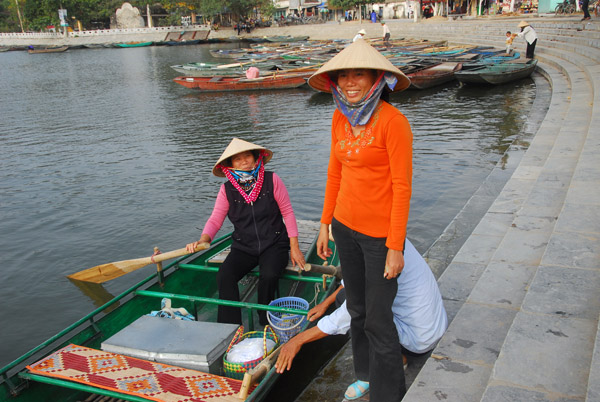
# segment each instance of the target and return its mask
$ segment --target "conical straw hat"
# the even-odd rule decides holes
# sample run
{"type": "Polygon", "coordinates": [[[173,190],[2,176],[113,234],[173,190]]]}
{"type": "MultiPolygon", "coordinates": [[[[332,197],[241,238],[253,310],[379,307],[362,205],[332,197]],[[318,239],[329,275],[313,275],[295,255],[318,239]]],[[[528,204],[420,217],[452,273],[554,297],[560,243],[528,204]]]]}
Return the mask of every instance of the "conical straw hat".
{"type": "Polygon", "coordinates": [[[324,92],[331,92],[330,86],[325,74],[334,71],[348,69],[371,69],[389,72],[393,73],[398,80],[393,92],[398,92],[407,88],[410,84],[410,79],[405,75],[377,50],[362,39],[359,39],[344,49],[324,65],[308,79],[308,84],[315,89],[324,92]]]}
{"type": "Polygon", "coordinates": [[[225,175],[219,167],[217,166],[232,156],[242,152],[256,150],[264,150],[268,155],[264,157],[263,162],[265,164],[269,162],[272,158],[273,152],[261,146],[236,138],[233,138],[215,164],[212,171],[215,176],[220,177],[225,177],[225,175]]]}
{"type": "Polygon", "coordinates": [[[523,20],[519,23],[518,27],[521,28],[531,25],[529,23],[524,20],[523,20]]]}

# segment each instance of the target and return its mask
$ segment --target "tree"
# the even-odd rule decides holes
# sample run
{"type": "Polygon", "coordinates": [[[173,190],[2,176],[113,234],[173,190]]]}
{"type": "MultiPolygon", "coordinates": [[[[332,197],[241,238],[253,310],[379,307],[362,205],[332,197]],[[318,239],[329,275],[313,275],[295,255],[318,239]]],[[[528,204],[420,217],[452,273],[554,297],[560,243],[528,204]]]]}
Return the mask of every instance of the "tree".
{"type": "Polygon", "coordinates": [[[0,32],[18,32],[22,31],[21,27],[21,23],[26,24],[22,15],[22,6],[19,1],[11,0],[0,0],[0,32]]]}
{"type": "Polygon", "coordinates": [[[198,9],[198,13],[202,15],[203,17],[211,22],[215,19],[213,18],[223,12],[224,8],[223,1],[219,0],[201,0],[198,9]]]}
{"type": "MultiPolygon", "coordinates": [[[[363,5],[374,3],[372,0],[329,0],[328,4],[332,6],[332,8],[338,8],[342,9],[357,8],[361,10],[363,5]]],[[[362,23],[362,12],[359,12],[359,17],[362,23]]]]}

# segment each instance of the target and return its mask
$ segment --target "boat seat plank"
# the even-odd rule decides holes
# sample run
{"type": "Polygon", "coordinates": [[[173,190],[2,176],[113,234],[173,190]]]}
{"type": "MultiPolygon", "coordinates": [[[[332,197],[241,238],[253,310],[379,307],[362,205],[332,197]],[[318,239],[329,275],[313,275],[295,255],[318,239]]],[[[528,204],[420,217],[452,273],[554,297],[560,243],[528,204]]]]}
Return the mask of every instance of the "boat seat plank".
{"type": "Polygon", "coordinates": [[[221,76],[216,76],[212,77],[209,81],[210,82],[218,82],[222,80],[224,78],[221,76]]]}

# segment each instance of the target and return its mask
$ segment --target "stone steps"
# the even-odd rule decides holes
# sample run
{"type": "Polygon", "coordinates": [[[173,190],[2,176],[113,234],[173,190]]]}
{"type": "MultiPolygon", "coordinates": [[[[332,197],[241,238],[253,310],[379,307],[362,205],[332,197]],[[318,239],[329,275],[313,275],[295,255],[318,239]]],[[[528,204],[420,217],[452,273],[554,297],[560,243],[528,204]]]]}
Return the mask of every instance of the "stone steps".
{"type": "MultiPolygon", "coordinates": [[[[552,85],[550,106],[546,116],[514,172],[492,205],[438,280],[451,321],[449,329],[413,383],[404,401],[448,400],[453,401],[523,401],[528,400],[599,401],[600,347],[598,320],[599,316],[600,260],[600,163],[598,159],[600,140],[598,105],[600,78],[596,30],[576,31],[575,24],[548,24],[537,21],[533,25],[542,32],[536,52],[539,69],[552,85]],[[560,29],[561,35],[543,32],[560,29]],[[575,30],[576,34],[567,35],[569,29],[575,30]]],[[[421,33],[432,39],[443,37],[454,43],[489,44],[498,46],[499,35],[509,24],[487,24],[477,27],[477,39],[466,35],[469,31],[429,27],[421,33]]]]}

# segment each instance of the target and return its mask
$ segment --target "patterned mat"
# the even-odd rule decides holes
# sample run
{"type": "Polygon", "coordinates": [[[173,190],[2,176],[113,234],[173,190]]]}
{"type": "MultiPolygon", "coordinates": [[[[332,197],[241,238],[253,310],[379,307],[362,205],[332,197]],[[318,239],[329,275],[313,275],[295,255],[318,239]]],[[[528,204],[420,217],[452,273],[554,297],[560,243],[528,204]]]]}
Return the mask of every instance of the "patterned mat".
{"type": "Polygon", "coordinates": [[[139,359],[71,344],[57,351],[36,363],[27,367],[32,373],[52,377],[60,378],[101,388],[141,397],[156,401],[175,402],[241,402],[237,397],[242,383],[238,380],[218,376],[202,372],[139,359]]]}

